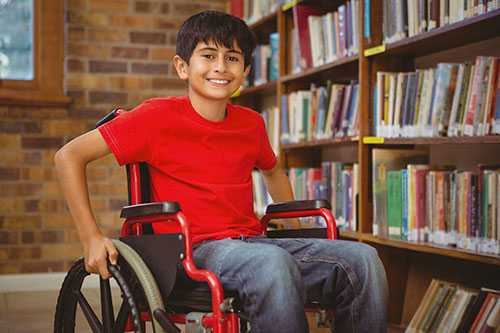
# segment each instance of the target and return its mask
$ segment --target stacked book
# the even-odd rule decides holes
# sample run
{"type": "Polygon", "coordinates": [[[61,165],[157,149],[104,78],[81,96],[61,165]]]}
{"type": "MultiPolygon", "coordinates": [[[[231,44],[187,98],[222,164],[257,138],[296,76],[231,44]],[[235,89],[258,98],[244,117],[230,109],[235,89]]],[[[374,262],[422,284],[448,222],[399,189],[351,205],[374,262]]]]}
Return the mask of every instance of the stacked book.
{"type": "Polygon", "coordinates": [[[373,185],[375,222],[373,229],[374,234],[395,239],[431,243],[444,246],[451,246],[482,253],[500,254],[500,166],[479,165],[475,171],[461,171],[446,167],[433,167],[425,163],[425,157],[417,152],[406,150],[391,150],[373,149],[373,185]]]}
{"type": "Polygon", "coordinates": [[[439,63],[436,68],[401,73],[385,72],[377,72],[376,84],[374,94],[374,132],[376,136],[390,137],[481,136],[491,134],[500,134],[500,58],[480,56],[472,63],[439,63]]]}
{"type": "MultiPolygon", "coordinates": [[[[332,212],[340,229],[355,231],[357,228],[357,199],[359,191],[358,179],[358,163],[350,164],[335,162],[323,161],[321,168],[291,168],[289,171],[289,176],[294,194],[296,200],[302,200],[325,199],[331,203],[332,208],[332,212]]],[[[308,221],[315,226],[325,227],[323,220],[316,219],[308,221]]]]}
{"type": "Polygon", "coordinates": [[[455,283],[433,279],[430,284],[417,310],[405,332],[407,333],[426,332],[454,332],[465,333],[469,332],[473,333],[488,332],[494,333],[499,331],[500,327],[500,291],[486,288],[481,288],[480,290],[470,289],[455,283]]]}
{"type": "Polygon", "coordinates": [[[276,32],[269,35],[270,44],[261,45],[257,45],[253,53],[251,71],[245,81],[244,86],[249,87],[263,84],[270,81],[277,80],[279,75],[278,73],[279,63],[279,34],[276,32]]]}
{"type": "Polygon", "coordinates": [[[334,84],[329,81],[326,86],[317,87],[313,84],[309,90],[299,90],[282,96],[281,111],[281,143],[293,143],[339,137],[348,137],[358,135],[359,112],[359,85],[354,82],[348,85],[334,84]]]}
{"type": "Polygon", "coordinates": [[[500,8],[500,0],[383,0],[383,34],[385,43],[390,43],[428,31],[454,23],[471,17],[489,12],[500,8]]]}
{"type": "Polygon", "coordinates": [[[296,53],[292,57],[292,71],[297,72],[308,68],[315,67],[334,61],[343,57],[350,56],[358,53],[359,47],[357,38],[359,17],[359,0],[346,1],[346,2],[338,7],[336,11],[326,13],[313,5],[305,3],[298,3],[293,8],[293,16],[294,26],[292,32],[292,41],[291,50],[296,53]]]}

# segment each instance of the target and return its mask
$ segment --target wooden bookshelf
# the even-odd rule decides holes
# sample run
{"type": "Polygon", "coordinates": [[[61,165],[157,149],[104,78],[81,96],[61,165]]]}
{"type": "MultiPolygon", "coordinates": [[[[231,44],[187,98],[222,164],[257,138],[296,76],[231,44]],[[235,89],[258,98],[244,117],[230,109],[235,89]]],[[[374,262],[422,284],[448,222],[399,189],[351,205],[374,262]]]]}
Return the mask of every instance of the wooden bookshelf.
{"type": "Polygon", "coordinates": [[[412,138],[384,138],[370,137],[373,124],[373,90],[376,84],[376,75],[377,71],[392,72],[405,72],[434,67],[440,62],[457,63],[468,61],[474,61],[476,56],[498,56],[500,52],[498,45],[500,34],[500,9],[472,17],[394,42],[383,45],[382,27],[383,23],[383,0],[371,1],[372,34],[370,39],[363,38],[364,50],[360,56],[360,77],[364,78],[361,88],[363,98],[361,114],[367,118],[366,126],[359,150],[360,158],[360,171],[368,174],[360,190],[361,200],[364,204],[360,209],[368,212],[362,216],[360,241],[365,242],[377,248],[387,271],[390,291],[389,318],[392,327],[406,328],[412,318],[432,278],[436,278],[458,283],[473,288],[487,287],[495,289],[500,288],[500,256],[426,243],[411,242],[372,235],[373,212],[372,173],[373,163],[371,155],[373,149],[415,149],[423,146],[429,157],[429,164],[440,166],[454,165],[457,169],[473,171],[478,164],[500,163],[500,136],[475,136],[412,138]]]}
{"type": "Polygon", "coordinates": [[[293,26],[293,4],[304,3],[332,12],[346,0],[302,0],[283,7],[277,12],[262,18],[251,25],[258,37],[265,40],[264,32],[278,31],[280,38],[279,80],[261,86],[244,89],[240,98],[254,105],[260,105],[260,100],[275,94],[274,101],[281,111],[281,96],[302,89],[306,89],[313,83],[318,86],[330,80],[334,83],[347,83],[353,80],[359,81],[359,135],[355,137],[345,137],[284,144],[280,148],[280,162],[284,168],[299,167],[318,167],[325,160],[359,164],[359,186],[357,231],[340,231],[339,238],[367,243],[376,248],[386,269],[390,289],[389,310],[389,326],[391,332],[404,331],[415,312],[432,278],[437,278],[459,283],[474,288],[486,287],[500,289],[500,256],[474,252],[456,248],[384,238],[373,236],[372,149],[413,149],[422,147],[429,155],[430,163],[443,166],[452,163],[462,168],[484,163],[500,163],[500,135],[420,138],[388,138],[369,140],[373,126],[373,92],[377,71],[399,72],[434,67],[440,62],[457,62],[472,61],[479,55],[500,56],[500,9],[479,15],[395,42],[384,45],[381,52],[383,0],[370,0],[371,38],[364,38],[365,0],[360,1],[358,36],[359,51],[357,55],[346,57],[296,73],[291,73],[291,30],[293,26]]]}

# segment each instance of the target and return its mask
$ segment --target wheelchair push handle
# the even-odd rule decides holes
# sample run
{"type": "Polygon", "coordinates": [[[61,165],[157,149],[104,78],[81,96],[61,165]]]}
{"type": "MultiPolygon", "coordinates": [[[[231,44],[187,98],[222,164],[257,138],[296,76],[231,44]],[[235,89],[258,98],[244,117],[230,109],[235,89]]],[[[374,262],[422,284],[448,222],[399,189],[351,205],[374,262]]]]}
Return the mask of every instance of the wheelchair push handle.
{"type": "Polygon", "coordinates": [[[117,108],[112,111],[96,122],[96,129],[105,123],[106,123],[110,121],[119,115],[121,115],[119,114],[126,111],[120,108],[117,108]]]}

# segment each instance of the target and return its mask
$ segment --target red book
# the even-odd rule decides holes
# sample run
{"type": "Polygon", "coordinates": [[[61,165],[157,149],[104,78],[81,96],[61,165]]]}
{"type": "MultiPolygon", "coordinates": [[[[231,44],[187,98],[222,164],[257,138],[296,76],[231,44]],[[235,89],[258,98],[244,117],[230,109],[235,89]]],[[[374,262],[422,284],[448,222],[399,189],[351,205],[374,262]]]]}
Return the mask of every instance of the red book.
{"type": "Polygon", "coordinates": [[[487,317],[492,308],[495,304],[499,296],[493,293],[488,293],[484,302],[482,305],[478,314],[474,320],[473,324],[470,330],[471,333],[480,332],[481,328],[485,326],[487,317]]]}
{"type": "Polygon", "coordinates": [[[415,219],[415,226],[418,231],[418,235],[417,237],[418,241],[424,241],[423,237],[425,226],[426,204],[425,206],[426,190],[426,176],[429,170],[427,169],[417,169],[415,172],[415,192],[416,196],[415,219]]]}
{"type": "Polygon", "coordinates": [[[244,7],[244,0],[230,0],[230,12],[231,14],[240,18],[243,18],[244,7]]]}
{"type": "Polygon", "coordinates": [[[297,40],[299,44],[300,55],[300,59],[299,61],[301,68],[309,68],[313,66],[312,59],[311,46],[309,30],[308,21],[308,17],[312,15],[320,15],[321,11],[309,5],[300,3],[293,7],[293,15],[294,25],[298,36],[297,40]]]}

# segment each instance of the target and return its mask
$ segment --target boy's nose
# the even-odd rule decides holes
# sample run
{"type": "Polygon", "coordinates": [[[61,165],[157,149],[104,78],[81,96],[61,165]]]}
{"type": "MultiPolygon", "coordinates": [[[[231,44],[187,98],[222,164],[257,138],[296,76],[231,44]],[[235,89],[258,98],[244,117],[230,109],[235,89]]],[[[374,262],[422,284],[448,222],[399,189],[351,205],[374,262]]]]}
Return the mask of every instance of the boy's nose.
{"type": "Polygon", "coordinates": [[[218,72],[225,72],[225,70],[226,66],[224,57],[218,57],[218,58],[215,64],[215,71],[218,72]]]}

